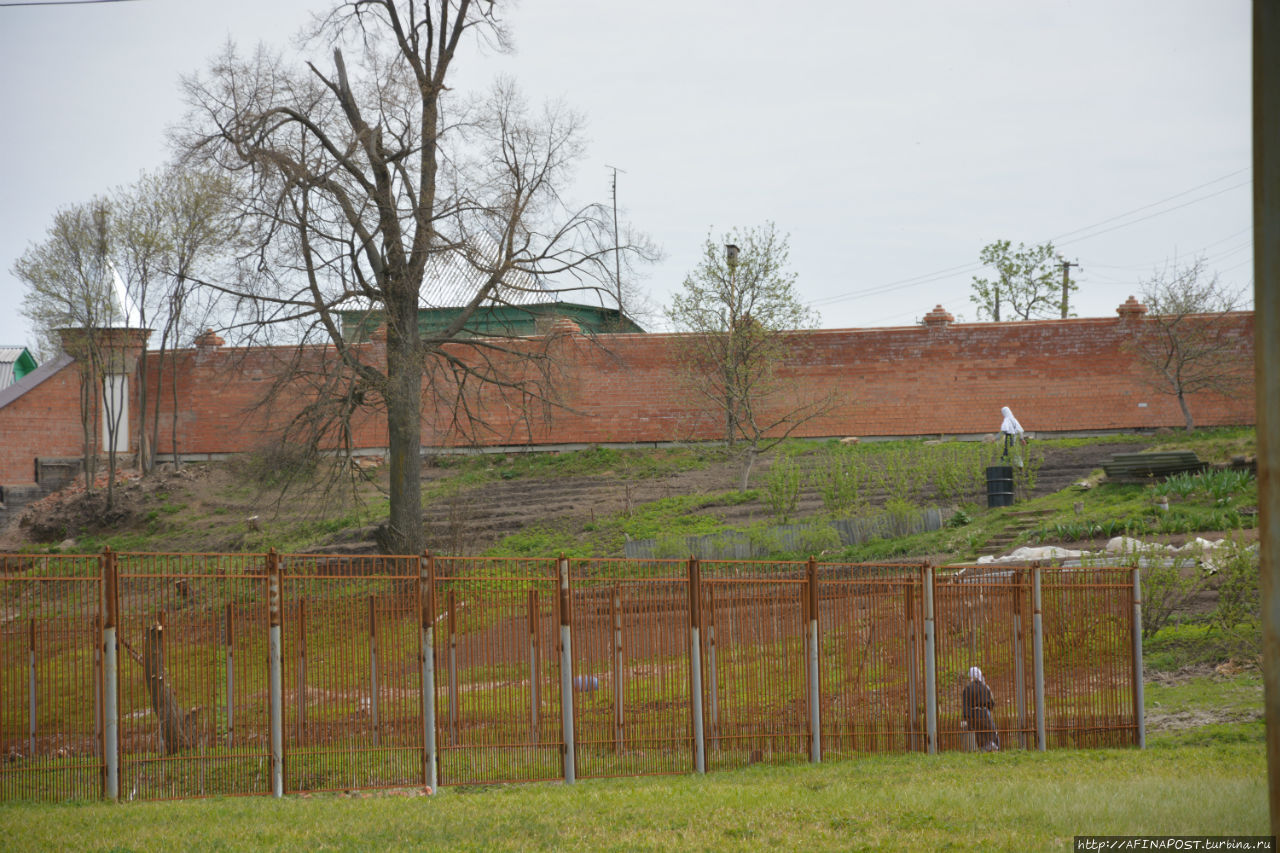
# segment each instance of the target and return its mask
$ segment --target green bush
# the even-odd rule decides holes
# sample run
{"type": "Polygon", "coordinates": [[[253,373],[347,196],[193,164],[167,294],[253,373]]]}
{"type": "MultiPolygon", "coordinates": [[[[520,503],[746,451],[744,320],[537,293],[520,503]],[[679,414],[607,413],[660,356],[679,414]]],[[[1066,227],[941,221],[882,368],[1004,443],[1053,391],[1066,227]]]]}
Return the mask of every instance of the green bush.
{"type": "Polygon", "coordinates": [[[1211,623],[1227,637],[1236,653],[1248,657],[1256,656],[1260,651],[1260,631],[1261,609],[1259,563],[1259,553],[1256,547],[1251,547],[1237,541],[1230,541],[1214,553],[1210,561],[1219,579],[1218,588],[1219,599],[1211,623]]]}
{"type": "Polygon", "coordinates": [[[766,475],[765,501],[773,517],[780,523],[786,523],[794,513],[797,507],[801,483],[801,472],[799,467],[790,456],[780,455],[775,458],[766,475]]]}

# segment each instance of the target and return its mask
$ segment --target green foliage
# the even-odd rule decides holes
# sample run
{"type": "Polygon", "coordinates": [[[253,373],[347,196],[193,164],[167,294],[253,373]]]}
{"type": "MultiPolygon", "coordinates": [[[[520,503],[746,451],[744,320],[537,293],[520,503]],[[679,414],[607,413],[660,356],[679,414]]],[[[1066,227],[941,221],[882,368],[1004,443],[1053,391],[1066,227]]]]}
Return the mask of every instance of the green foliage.
{"type": "Polygon", "coordinates": [[[1190,601],[1208,587],[1209,577],[1202,567],[1189,557],[1181,556],[1171,558],[1161,546],[1151,546],[1138,552],[1124,555],[1127,560],[1147,559],[1141,570],[1142,592],[1142,632],[1144,638],[1150,637],[1167,624],[1175,614],[1183,610],[1190,601]]]}
{"type": "Polygon", "coordinates": [[[786,523],[795,512],[798,502],[801,484],[801,469],[789,456],[781,455],[775,459],[766,476],[765,499],[771,514],[779,523],[786,523]]]}
{"type": "Polygon", "coordinates": [[[1211,562],[1218,576],[1218,604],[1212,616],[1212,624],[1227,637],[1238,655],[1255,658],[1261,651],[1261,612],[1259,552],[1256,546],[1251,547],[1237,541],[1229,541],[1214,553],[1211,562]]]}
{"type": "MultiPolygon", "coordinates": [[[[979,255],[981,263],[992,268],[996,274],[992,279],[973,277],[971,300],[977,307],[978,317],[994,320],[1023,320],[1061,316],[1063,294],[1059,272],[1061,259],[1057,255],[1052,243],[1028,246],[1020,243],[1015,250],[1007,240],[999,240],[984,247],[979,255]]],[[[1077,290],[1076,282],[1068,280],[1068,291],[1077,290]]]]}
{"type": "Polygon", "coordinates": [[[838,444],[832,444],[823,448],[817,455],[810,474],[810,481],[820,492],[825,507],[829,513],[838,514],[858,511],[863,506],[862,483],[864,473],[854,454],[838,444]]]}

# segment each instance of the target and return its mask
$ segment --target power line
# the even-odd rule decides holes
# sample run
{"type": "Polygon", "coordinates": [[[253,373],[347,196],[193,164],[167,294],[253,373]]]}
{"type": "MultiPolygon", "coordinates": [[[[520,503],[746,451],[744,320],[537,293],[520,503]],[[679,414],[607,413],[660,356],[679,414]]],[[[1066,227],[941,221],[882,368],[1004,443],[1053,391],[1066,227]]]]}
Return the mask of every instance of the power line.
{"type": "MultiPolygon", "coordinates": [[[[1184,191],[1175,194],[1166,198],[1105,219],[1091,225],[1070,231],[1053,238],[1050,242],[1056,242],[1061,239],[1129,216],[1184,196],[1248,171],[1252,167],[1246,167],[1184,191]]],[[[1234,186],[1227,189],[1237,188],[1234,186]]]]}
{"type": "Polygon", "coordinates": [[[134,0],[22,0],[19,2],[0,2],[0,7],[56,6],[87,5],[105,3],[134,2],[134,0]]]}
{"type": "MultiPolygon", "coordinates": [[[[850,291],[813,301],[814,306],[827,306],[855,299],[883,294],[897,290],[904,290],[981,270],[984,265],[969,263],[856,291],[850,291]]],[[[1251,167],[1246,167],[1154,202],[1065,233],[1048,241],[1056,244],[1064,237],[1080,234],[1180,198],[1249,171],[1251,167]]],[[[1070,240],[1064,240],[1063,244],[1075,243],[1135,224],[1200,202],[1253,183],[1251,179],[1214,192],[1115,226],[1070,240]]]]}

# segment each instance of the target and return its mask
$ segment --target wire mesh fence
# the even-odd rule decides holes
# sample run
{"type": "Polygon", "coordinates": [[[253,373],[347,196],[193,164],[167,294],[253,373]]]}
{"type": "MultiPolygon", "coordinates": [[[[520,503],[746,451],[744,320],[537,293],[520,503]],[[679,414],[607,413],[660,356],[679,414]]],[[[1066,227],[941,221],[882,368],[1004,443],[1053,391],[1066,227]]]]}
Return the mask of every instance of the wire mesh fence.
{"type": "Polygon", "coordinates": [[[859,753],[977,749],[994,740],[1004,749],[1142,744],[1134,569],[1065,569],[775,563],[739,561],[510,559],[244,554],[107,554],[92,556],[0,556],[0,740],[0,799],[170,798],[666,774],[859,753]],[[969,685],[976,666],[990,695],[990,724],[974,728],[969,685]]]}

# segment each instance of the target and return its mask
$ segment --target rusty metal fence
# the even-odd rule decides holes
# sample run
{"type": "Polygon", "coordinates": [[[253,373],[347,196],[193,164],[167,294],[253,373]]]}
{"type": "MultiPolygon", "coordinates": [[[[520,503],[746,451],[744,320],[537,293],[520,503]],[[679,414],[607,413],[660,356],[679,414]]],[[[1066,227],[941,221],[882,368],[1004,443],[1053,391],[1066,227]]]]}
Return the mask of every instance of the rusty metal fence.
{"type": "Polygon", "coordinates": [[[113,554],[89,556],[0,555],[0,799],[150,799],[489,783],[687,772],[860,753],[975,749],[960,703],[970,666],[980,667],[995,699],[994,722],[1002,749],[1143,745],[1140,586],[1136,568],[1072,569],[797,563],[277,555],[113,554]]]}

